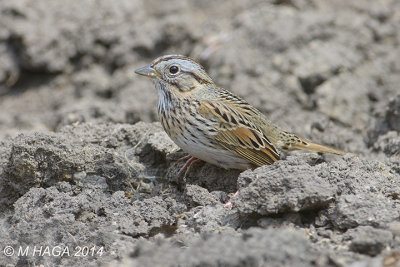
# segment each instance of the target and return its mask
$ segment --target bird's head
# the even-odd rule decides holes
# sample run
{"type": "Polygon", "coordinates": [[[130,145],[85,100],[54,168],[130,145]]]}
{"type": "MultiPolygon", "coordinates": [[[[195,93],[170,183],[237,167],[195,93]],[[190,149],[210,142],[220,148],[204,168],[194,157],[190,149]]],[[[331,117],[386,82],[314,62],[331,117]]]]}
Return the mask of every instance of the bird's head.
{"type": "Polygon", "coordinates": [[[209,85],[214,83],[201,65],[195,61],[187,57],[179,55],[166,55],[156,59],[149,65],[143,67],[136,70],[135,73],[154,79],[157,87],[163,90],[167,90],[174,95],[189,95],[202,88],[204,88],[203,85],[209,85]]]}

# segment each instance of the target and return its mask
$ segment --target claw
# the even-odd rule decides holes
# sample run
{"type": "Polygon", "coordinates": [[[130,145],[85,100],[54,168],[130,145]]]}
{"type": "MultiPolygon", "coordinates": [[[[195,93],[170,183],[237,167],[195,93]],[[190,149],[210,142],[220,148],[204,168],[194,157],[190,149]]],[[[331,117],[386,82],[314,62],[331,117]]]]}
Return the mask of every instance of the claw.
{"type": "Polygon", "coordinates": [[[232,209],[233,203],[232,205],[232,201],[231,203],[232,199],[238,195],[239,195],[239,191],[236,191],[232,197],[230,198],[226,204],[224,204],[224,207],[228,209],[232,209]]]}

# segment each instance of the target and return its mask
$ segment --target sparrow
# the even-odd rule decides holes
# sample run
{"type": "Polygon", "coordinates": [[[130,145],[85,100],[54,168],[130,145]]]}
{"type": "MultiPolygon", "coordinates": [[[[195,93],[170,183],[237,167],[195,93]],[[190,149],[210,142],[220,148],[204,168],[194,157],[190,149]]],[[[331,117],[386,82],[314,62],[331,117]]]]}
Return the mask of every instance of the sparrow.
{"type": "Polygon", "coordinates": [[[151,78],[154,83],[158,93],[158,113],[162,126],[171,139],[184,151],[191,155],[179,174],[195,162],[201,160],[226,169],[235,169],[244,170],[268,164],[272,164],[280,159],[280,151],[304,150],[341,155],[347,154],[346,152],[327,146],[312,142],[293,133],[283,130],[273,123],[257,109],[231,92],[216,85],[201,65],[191,58],[179,55],[166,55],[156,59],[149,65],[137,69],[135,73],[151,78]]]}

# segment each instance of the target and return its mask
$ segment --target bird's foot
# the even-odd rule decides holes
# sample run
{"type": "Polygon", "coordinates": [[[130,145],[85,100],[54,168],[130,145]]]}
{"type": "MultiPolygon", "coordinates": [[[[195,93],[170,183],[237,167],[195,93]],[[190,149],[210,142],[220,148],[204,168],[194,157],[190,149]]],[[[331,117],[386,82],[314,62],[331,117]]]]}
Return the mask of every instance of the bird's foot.
{"type": "Polygon", "coordinates": [[[228,202],[224,204],[224,207],[228,209],[232,209],[233,206],[232,201],[233,198],[239,195],[239,191],[236,191],[232,197],[228,200],[228,202]]]}

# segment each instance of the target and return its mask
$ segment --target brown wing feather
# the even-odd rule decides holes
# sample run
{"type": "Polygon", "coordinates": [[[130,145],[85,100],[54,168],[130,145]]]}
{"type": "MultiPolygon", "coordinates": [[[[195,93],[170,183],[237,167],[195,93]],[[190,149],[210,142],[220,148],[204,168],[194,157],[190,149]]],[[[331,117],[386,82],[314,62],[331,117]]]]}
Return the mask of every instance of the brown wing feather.
{"type": "Polygon", "coordinates": [[[276,160],[272,160],[270,157],[266,157],[264,153],[266,153],[264,151],[260,150],[250,149],[246,149],[239,147],[240,148],[235,148],[234,151],[243,157],[251,162],[256,166],[269,165],[273,164],[276,160]]]}
{"type": "Polygon", "coordinates": [[[215,140],[217,140],[220,145],[229,150],[248,160],[255,165],[259,166],[272,163],[280,159],[278,152],[265,135],[258,129],[249,122],[245,116],[231,105],[229,106],[223,103],[216,102],[204,101],[200,106],[198,111],[205,117],[218,123],[219,125],[218,132],[215,136],[215,140]]]}

